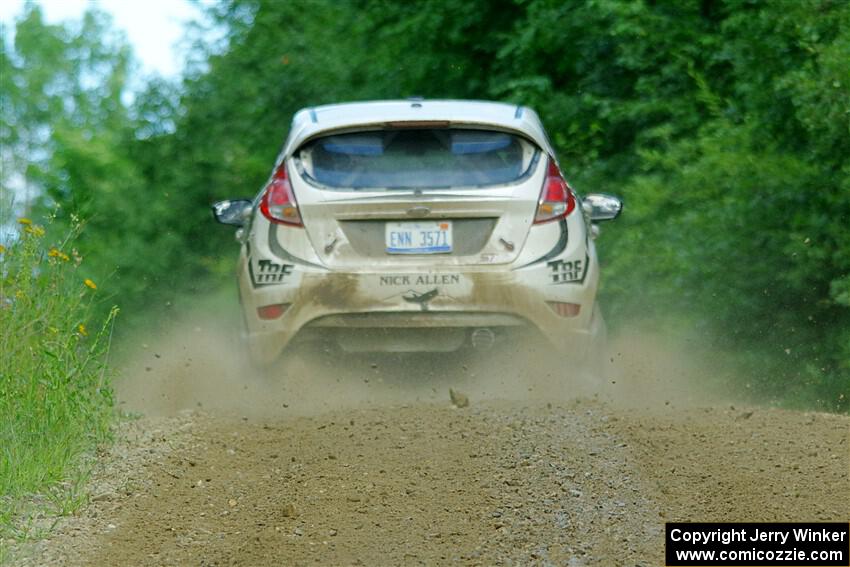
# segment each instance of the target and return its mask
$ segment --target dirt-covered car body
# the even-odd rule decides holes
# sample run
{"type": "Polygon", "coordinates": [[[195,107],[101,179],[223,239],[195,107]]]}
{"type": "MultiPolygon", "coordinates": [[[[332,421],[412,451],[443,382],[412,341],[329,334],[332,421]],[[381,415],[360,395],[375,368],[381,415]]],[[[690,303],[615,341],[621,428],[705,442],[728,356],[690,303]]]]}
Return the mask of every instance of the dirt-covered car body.
{"type": "Polygon", "coordinates": [[[596,302],[599,267],[590,228],[591,214],[601,221],[619,214],[619,200],[599,195],[584,204],[564,180],[538,116],[529,107],[473,101],[405,100],[338,104],[299,110],[267,183],[252,201],[224,201],[213,205],[219,221],[240,226],[238,278],[247,344],[254,361],[271,364],[293,340],[319,340],[337,345],[348,351],[452,351],[466,345],[485,347],[518,331],[537,332],[564,355],[581,359],[604,335],[604,323],[596,302]]]}

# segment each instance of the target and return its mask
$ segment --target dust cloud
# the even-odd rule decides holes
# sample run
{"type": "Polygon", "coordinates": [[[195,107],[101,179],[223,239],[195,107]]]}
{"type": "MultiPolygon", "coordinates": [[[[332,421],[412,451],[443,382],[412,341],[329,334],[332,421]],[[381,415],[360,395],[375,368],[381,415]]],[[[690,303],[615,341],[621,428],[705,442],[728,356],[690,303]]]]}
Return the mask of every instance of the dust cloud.
{"type": "Polygon", "coordinates": [[[344,355],[304,349],[285,353],[278,366],[261,372],[248,362],[237,332],[238,325],[205,316],[187,316],[152,335],[148,334],[126,341],[115,388],[121,409],[127,412],[154,416],[173,415],[185,409],[200,409],[249,418],[263,418],[312,415],[345,408],[363,408],[424,403],[449,404],[449,387],[468,396],[472,403],[498,400],[560,403],[572,400],[601,399],[615,406],[663,409],[667,406],[707,405],[718,399],[718,393],[709,386],[718,383],[705,356],[701,360],[681,342],[642,330],[622,331],[610,340],[602,368],[592,373],[572,369],[569,362],[538,341],[496,346],[491,351],[432,355],[344,355]]]}

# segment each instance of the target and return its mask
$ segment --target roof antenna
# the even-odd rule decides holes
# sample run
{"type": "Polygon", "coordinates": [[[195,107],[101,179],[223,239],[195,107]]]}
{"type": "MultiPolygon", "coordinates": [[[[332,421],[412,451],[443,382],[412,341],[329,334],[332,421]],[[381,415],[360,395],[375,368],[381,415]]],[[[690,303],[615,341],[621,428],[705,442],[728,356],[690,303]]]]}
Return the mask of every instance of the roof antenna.
{"type": "Polygon", "coordinates": [[[424,97],[420,96],[416,95],[418,96],[411,96],[407,98],[408,101],[412,101],[411,107],[414,108],[421,108],[422,106],[422,101],[424,101],[424,97]]]}

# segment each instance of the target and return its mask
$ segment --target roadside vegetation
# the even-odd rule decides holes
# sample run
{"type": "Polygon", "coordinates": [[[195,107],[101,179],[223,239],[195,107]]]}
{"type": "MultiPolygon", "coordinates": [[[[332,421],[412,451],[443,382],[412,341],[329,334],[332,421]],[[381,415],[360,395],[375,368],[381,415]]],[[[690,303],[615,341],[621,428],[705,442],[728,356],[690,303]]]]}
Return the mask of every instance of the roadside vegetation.
{"type": "MultiPolygon", "coordinates": [[[[101,291],[79,286],[81,277],[105,281],[124,312],[117,339],[139,318],[152,316],[182,300],[232,284],[233,235],[211,225],[208,205],[216,199],[253,195],[267,176],[295,110],[330,102],[412,96],[496,99],[535,107],[547,126],[568,178],[579,192],[606,191],[625,198],[624,217],[603,231],[600,247],[605,272],[603,305],[614,332],[635,318],[659,331],[685,332],[736,370],[727,386],[756,402],[840,412],[850,412],[850,3],[827,0],[794,1],[702,0],[697,2],[508,0],[434,0],[416,3],[369,0],[293,2],[226,0],[206,5],[207,17],[191,35],[194,45],[185,76],[178,81],[139,76],[128,45],[104,14],[92,9],[78,22],[47,25],[36,3],[28,4],[12,35],[4,29],[0,66],[0,187],[27,197],[16,212],[36,222],[57,210],[50,233],[73,232],[76,217],[87,221],[75,245],[87,251],[82,266],[52,258],[44,236],[4,237],[3,278],[18,274],[26,301],[4,288],[4,316],[3,337],[3,407],[39,429],[3,422],[3,432],[34,448],[11,456],[36,465],[17,466],[5,458],[0,490],[20,492],[63,477],[61,464],[106,434],[110,399],[102,368],[108,335],[98,321],[110,321],[109,303],[89,303],[101,291]]],[[[68,245],[55,248],[72,258],[68,245]]]]}
{"type": "Polygon", "coordinates": [[[101,291],[89,275],[91,271],[75,246],[76,230],[54,239],[46,233],[46,228],[27,218],[18,218],[18,234],[0,248],[0,370],[0,539],[29,534],[27,507],[33,503],[28,497],[48,487],[53,487],[41,496],[42,505],[61,513],[70,513],[82,502],[78,491],[83,461],[99,444],[109,439],[113,416],[111,377],[106,361],[116,310],[109,311],[104,321],[93,308],[101,291]]]}

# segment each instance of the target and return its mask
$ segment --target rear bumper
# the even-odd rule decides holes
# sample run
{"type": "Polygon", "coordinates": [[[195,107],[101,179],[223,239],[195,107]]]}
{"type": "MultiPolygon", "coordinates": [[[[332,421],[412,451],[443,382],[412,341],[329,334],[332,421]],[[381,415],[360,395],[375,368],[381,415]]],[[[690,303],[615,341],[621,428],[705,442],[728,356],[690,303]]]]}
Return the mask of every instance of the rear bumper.
{"type": "Polygon", "coordinates": [[[263,365],[271,364],[296,337],[336,338],[342,333],[358,336],[367,344],[365,335],[403,337],[408,348],[393,340],[376,341],[374,350],[453,350],[448,335],[456,337],[470,329],[484,328],[539,331],[558,352],[577,361],[584,358],[592,347],[604,338],[605,326],[595,302],[598,279],[597,263],[588,262],[587,272],[581,282],[553,285],[550,269],[545,264],[518,270],[490,269],[421,272],[334,272],[304,271],[293,284],[255,288],[244,270],[240,270],[240,292],[247,326],[246,339],[252,359],[263,365]],[[271,320],[259,319],[257,307],[280,303],[290,305],[281,317],[271,320]],[[576,303],[581,306],[577,316],[561,317],[546,302],[576,303]],[[410,330],[436,331],[429,336],[442,336],[438,342],[429,343],[427,331],[412,341],[410,330]],[[398,333],[387,332],[397,328],[398,333]]]}

